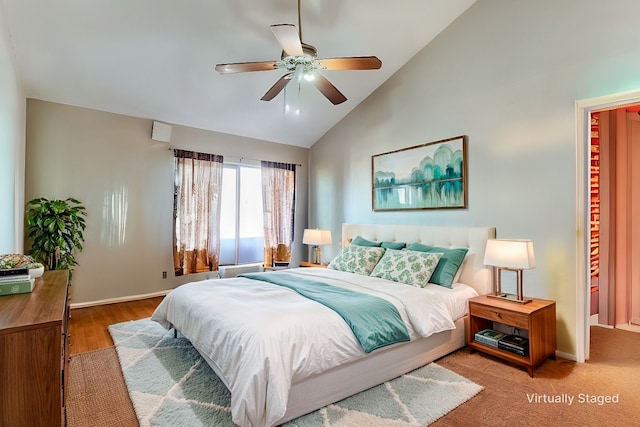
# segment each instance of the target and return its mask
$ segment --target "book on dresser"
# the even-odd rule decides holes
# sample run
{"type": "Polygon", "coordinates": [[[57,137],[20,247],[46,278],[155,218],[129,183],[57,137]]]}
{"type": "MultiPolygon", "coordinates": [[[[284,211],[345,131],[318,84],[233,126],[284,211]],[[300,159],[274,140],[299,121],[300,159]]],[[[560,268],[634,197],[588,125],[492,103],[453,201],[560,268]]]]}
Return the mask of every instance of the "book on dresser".
{"type": "Polygon", "coordinates": [[[16,267],[18,268],[0,269],[0,296],[25,293],[29,293],[33,291],[35,283],[34,278],[31,278],[27,267],[16,267]]]}
{"type": "Polygon", "coordinates": [[[24,280],[12,282],[0,283],[0,295],[8,295],[25,293],[29,293],[33,291],[35,284],[35,279],[28,278],[24,280]]]}
{"type": "Polygon", "coordinates": [[[19,278],[29,277],[29,269],[25,267],[26,268],[20,268],[0,269],[0,282],[13,280],[19,278]]]}
{"type": "Polygon", "coordinates": [[[23,281],[27,280],[31,277],[27,274],[25,275],[4,276],[0,276],[0,284],[5,283],[11,283],[23,281]]]}

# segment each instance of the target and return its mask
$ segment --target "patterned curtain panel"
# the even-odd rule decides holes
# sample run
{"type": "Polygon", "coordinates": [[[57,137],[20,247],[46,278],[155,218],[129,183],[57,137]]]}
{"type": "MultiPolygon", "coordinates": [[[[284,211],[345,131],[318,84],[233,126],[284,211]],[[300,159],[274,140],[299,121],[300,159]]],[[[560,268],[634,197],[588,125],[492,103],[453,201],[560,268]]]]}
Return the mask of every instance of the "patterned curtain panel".
{"type": "Polygon", "coordinates": [[[200,272],[218,270],[220,250],[220,235],[219,231],[221,191],[222,187],[223,157],[218,155],[199,153],[175,149],[174,154],[175,178],[174,209],[174,267],[176,276],[200,272]]]}
{"type": "MultiPolygon", "coordinates": [[[[295,177],[296,165],[281,163],[261,161],[262,178],[263,200],[265,256],[264,263],[265,267],[272,266],[276,257],[278,245],[284,245],[290,250],[293,239],[295,210],[295,177]]],[[[282,248],[278,253],[283,253],[282,248]]]]}

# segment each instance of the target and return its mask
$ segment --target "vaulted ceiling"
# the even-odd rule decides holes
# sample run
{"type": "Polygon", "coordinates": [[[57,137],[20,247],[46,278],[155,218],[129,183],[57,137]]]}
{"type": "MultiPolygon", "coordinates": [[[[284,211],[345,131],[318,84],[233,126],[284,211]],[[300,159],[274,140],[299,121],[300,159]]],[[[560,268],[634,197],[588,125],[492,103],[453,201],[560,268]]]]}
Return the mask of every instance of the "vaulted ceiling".
{"type": "Polygon", "coordinates": [[[284,72],[279,70],[220,75],[213,69],[217,63],[280,60],[281,49],[270,30],[270,24],[290,23],[297,25],[297,0],[0,0],[13,49],[18,73],[28,97],[292,145],[309,147],[399,69],[476,0],[301,0],[301,17],[303,41],[316,47],[320,58],[376,55],[382,62],[382,69],[362,71],[321,71],[349,100],[335,107],[313,87],[303,87],[300,92],[301,115],[297,116],[284,115],[283,93],[268,102],[259,100],[284,72]]]}

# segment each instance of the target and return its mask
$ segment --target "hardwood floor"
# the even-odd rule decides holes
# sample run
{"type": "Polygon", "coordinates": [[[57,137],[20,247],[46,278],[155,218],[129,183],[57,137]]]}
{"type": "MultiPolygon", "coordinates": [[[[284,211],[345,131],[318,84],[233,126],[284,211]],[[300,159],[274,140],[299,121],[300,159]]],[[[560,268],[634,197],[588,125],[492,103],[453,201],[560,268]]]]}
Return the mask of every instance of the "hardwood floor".
{"type": "Polygon", "coordinates": [[[107,329],[109,325],[131,320],[136,320],[149,317],[164,297],[146,299],[84,308],[71,309],[70,314],[69,327],[70,339],[69,354],[71,355],[113,346],[113,341],[107,329]]]}

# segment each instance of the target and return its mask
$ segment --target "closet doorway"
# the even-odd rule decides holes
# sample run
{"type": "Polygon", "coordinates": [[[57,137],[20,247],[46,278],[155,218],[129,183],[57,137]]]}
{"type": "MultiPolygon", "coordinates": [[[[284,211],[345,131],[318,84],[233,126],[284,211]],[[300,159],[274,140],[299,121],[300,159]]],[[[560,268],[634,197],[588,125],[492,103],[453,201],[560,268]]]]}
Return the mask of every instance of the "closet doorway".
{"type": "Polygon", "coordinates": [[[640,331],[640,235],[640,224],[632,219],[640,217],[640,170],[635,166],[640,164],[640,105],[636,104],[590,112],[590,156],[589,203],[590,233],[590,309],[591,323],[608,326],[640,331]]]}
{"type": "Polygon", "coordinates": [[[623,231],[630,233],[637,232],[638,225],[632,224],[640,213],[640,203],[628,196],[632,183],[636,193],[640,192],[640,182],[637,171],[633,172],[632,163],[638,164],[639,157],[632,161],[631,156],[640,156],[640,144],[617,144],[623,148],[616,152],[617,158],[625,161],[617,163],[613,174],[607,171],[608,162],[603,160],[603,137],[611,139],[611,123],[605,126],[608,130],[603,130],[602,112],[606,112],[607,118],[615,117],[615,135],[621,135],[626,128],[626,119],[620,120],[621,113],[632,118],[630,125],[634,134],[640,122],[633,120],[633,111],[626,112],[626,108],[634,108],[640,105],[640,90],[576,101],[577,139],[577,204],[576,211],[578,228],[576,254],[578,273],[576,284],[576,361],[583,362],[589,357],[591,312],[592,314],[591,296],[598,299],[595,308],[597,318],[601,318],[601,312],[606,311],[605,317],[611,326],[640,330],[634,324],[640,319],[630,313],[640,313],[640,296],[638,292],[640,276],[640,253],[632,238],[624,234],[618,239],[623,231]],[[599,152],[599,200],[597,244],[593,245],[592,188],[591,124],[592,113],[601,113],[596,122],[598,126],[599,152]],[[611,202],[603,191],[604,187],[615,188],[615,203],[611,202]],[[622,189],[604,181],[606,176],[615,178],[617,186],[624,182],[627,187],[622,189]],[[627,175],[624,181],[618,180],[625,166],[627,175]],[[615,228],[615,240],[611,236],[612,230],[605,230],[613,224],[615,228]],[[606,215],[612,215],[611,207],[616,209],[614,222],[606,215]],[[631,284],[635,275],[636,286],[633,295],[631,284]],[[616,258],[606,250],[615,251],[616,258]],[[624,204],[626,209],[621,209],[619,204],[624,204]],[[621,287],[621,283],[626,283],[627,287],[621,287]],[[626,316],[625,320],[619,320],[621,316],[626,316]],[[594,265],[593,254],[597,255],[594,265]]]}

